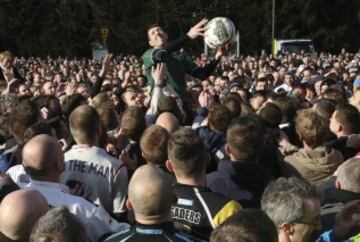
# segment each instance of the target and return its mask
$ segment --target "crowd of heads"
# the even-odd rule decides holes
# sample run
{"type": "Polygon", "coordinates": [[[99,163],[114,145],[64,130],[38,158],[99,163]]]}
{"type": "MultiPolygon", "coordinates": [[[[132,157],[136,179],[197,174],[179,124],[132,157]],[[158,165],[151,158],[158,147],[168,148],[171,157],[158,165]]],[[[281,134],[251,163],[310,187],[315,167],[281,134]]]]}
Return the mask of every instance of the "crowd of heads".
{"type": "MultiPolygon", "coordinates": [[[[343,230],[333,230],[342,238],[349,238],[359,232],[359,223],[352,215],[360,212],[360,133],[360,53],[350,53],[343,49],[339,54],[322,53],[315,55],[305,53],[232,57],[222,57],[214,71],[203,81],[187,75],[185,81],[189,99],[179,102],[180,97],[165,93],[155,98],[155,86],[151,85],[141,57],[133,55],[107,56],[101,60],[88,59],[17,57],[6,51],[0,53],[2,72],[0,87],[0,190],[0,236],[6,241],[85,241],[89,239],[88,229],[82,220],[67,205],[52,207],[42,193],[22,183],[41,182],[64,183],[62,176],[65,171],[69,172],[71,160],[84,173],[85,165],[65,156],[75,147],[97,147],[108,156],[124,164],[108,171],[101,166],[91,166],[92,172],[110,177],[109,186],[96,189],[111,189],[123,168],[126,174],[121,179],[125,184],[123,199],[125,213],[133,211],[136,223],[147,225],[159,224],[172,221],[174,204],[180,204],[174,183],[209,188],[244,207],[223,222],[209,229],[207,239],[213,242],[228,241],[314,241],[325,229],[321,223],[328,204],[341,202],[342,206],[335,209],[329,224],[343,230]],[[347,199],[329,199],[331,190],[340,197],[348,192],[347,199]],[[342,227],[341,221],[354,219],[351,229],[342,227]],[[24,170],[18,175],[8,171],[15,166],[21,166],[24,170]]],[[[168,37],[159,26],[152,26],[148,34],[150,46],[162,46],[168,37]]],[[[201,68],[212,62],[212,58],[187,56],[201,68]]],[[[118,216],[115,211],[106,211],[120,222],[132,223],[131,219],[118,216]]],[[[104,201],[91,194],[91,202],[102,206],[104,201]]],[[[184,233],[194,234],[183,228],[184,233]]]]}

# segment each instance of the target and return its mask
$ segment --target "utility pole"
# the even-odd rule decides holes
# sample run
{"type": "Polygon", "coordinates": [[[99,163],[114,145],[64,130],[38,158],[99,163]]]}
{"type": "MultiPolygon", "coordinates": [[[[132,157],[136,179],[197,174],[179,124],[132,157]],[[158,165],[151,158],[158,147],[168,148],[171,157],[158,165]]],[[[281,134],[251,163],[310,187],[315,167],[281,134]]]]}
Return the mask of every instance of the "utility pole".
{"type": "Polygon", "coordinates": [[[272,35],[271,39],[272,37],[271,41],[272,51],[274,47],[275,31],[275,1],[277,0],[272,0],[272,35]]]}

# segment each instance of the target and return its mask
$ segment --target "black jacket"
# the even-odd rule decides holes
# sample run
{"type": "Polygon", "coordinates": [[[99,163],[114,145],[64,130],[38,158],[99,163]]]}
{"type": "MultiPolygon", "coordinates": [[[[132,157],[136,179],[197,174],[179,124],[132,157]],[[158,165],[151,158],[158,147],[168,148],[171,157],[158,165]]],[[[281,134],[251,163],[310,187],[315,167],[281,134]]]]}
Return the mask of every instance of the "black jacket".
{"type": "Polygon", "coordinates": [[[236,200],[245,208],[260,208],[260,199],[265,188],[270,181],[270,175],[263,167],[255,162],[249,161],[221,161],[218,167],[218,171],[211,173],[207,176],[207,186],[214,191],[218,192],[229,198],[236,200]]]}

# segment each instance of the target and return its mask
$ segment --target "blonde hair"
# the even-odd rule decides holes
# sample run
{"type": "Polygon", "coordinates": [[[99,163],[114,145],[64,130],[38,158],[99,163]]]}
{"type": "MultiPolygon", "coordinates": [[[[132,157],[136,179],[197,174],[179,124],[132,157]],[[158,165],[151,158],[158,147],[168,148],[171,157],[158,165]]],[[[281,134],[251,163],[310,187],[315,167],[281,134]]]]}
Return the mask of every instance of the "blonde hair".
{"type": "Polygon", "coordinates": [[[13,55],[10,51],[4,51],[0,53],[0,62],[1,62],[7,58],[7,59],[11,59],[12,60],[14,56],[13,55]]]}
{"type": "Polygon", "coordinates": [[[301,140],[303,140],[306,144],[312,148],[315,148],[322,145],[324,138],[328,131],[328,126],[326,120],[319,115],[313,110],[308,109],[306,110],[302,110],[298,112],[295,122],[295,126],[297,134],[299,135],[301,140]]]}

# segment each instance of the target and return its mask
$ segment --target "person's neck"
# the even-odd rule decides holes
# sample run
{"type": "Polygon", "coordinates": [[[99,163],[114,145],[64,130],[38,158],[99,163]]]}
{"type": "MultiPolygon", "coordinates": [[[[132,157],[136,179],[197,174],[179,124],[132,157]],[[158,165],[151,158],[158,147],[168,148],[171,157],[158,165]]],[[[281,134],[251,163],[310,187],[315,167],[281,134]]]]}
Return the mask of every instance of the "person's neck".
{"type": "Polygon", "coordinates": [[[97,147],[99,146],[97,141],[93,141],[95,142],[76,142],[77,146],[88,147],[96,146],[97,147]]]}
{"type": "Polygon", "coordinates": [[[40,182],[44,182],[59,183],[59,176],[51,175],[50,176],[38,177],[35,179],[32,178],[32,180],[38,181],[40,182]]]}
{"type": "Polygon", "coordinates": [[[291,240],[288,235],[284,232],[280,231],[278,235],[278,241],[281,242],[291,242],[291,240]]]}
{"type": "Polygon", "coordinates": [[[341,132],[339,132],[336,134],[337,138],[346,137],[352,134],[348,134],[350,133],[339,131],[341,132]]]}
{"type": "Polygon", "coordinates": [[[192,186],[206,186],[206,180],[204,176],[202,174],[201,176],[188,178],[181,178],[177,176],[176,179],[179,184],[187,185],[192,186]]]}
{"type": "Polygon", "coordinates": [[[135,218],[136,222],[145,225],[155,225],[164,223],[169,222],[173,221],[172,220],[170,213],[162,218],[153,219],[149,219],[144,216],[140,215],[135,212],[135,218]]]}

